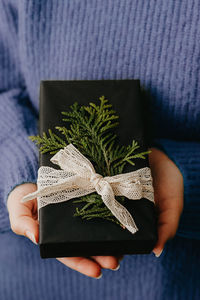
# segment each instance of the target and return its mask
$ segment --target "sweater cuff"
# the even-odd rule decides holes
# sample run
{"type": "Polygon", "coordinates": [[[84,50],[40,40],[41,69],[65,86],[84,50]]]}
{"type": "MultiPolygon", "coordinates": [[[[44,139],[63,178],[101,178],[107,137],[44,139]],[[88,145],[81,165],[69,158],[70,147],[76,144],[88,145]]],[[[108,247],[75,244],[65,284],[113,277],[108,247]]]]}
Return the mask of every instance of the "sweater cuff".
{"type": "Polygon", "coordinates": [[[181,172],[183,176],[184,184],[184,205],[183,212],[181,216],[179,226],[177,231],[177,235],[188,238],[200,239],[200,142],[188,141],[183,141],[168,139],[160,138],[162,139],[155,139],[151,145],[153,147],[155,147],[163,151],[177,166],[181,172]]]}
{"type": "Polygon", "coordinates": [[[28,135],[24,135],[24,133],[20,133],[22,134],[10,137],[3,141],[1,148],[0,164],[1,172],[3,175],[3,182],[1,182],[1,193],[2,201],[0,201],[0,232],[10,229],[10,224],[8,215],[7,204],[7,200],[10,193],[16,186],[25,183],[37,183],[38,159],[38,150],[36,146],[32,141],[28,139],[28,135]]]}

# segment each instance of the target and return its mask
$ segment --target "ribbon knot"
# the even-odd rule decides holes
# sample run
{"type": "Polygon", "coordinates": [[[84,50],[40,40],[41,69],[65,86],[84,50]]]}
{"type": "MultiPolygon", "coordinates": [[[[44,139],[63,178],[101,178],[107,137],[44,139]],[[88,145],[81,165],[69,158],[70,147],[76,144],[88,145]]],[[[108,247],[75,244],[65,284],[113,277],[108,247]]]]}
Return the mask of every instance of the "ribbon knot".
{"type": "Polygon", "coordinates": [[[149,167],[145,167],[132,172],[124,173],[112,176],[108,176],[104,177],[100,174],[96,173],[92,164],[73,144],[69,144],[65,148],[60,150],[51,158],[51,162],[60,166],[60,170],[45,166],[41,166],[38,171],[38,175],[37,184],[38,190],[23,197],[21,202],[25,202],[33,199],[37,197],[38,203],[38,210],[43,207],[51,203],[58,203],[86,195],[91,193],[96,192],[101,196],[103,202],[112,213],[121,223],[125,227],[133,234],[138,230],[133,218],[127,209],[115,199],[115,196],[124,196],[131,200],[137,200],[144,198],[154,202],[154,193],[152,183],[151,171],[149,167]]]}
{"type": "Polygon", "coordinates": [[[100,174],[96,173],[92,173],[92,174],[90,178],[91,185],[92,183],[95,188],[96,188],[96,187],[102,179],[105,180],[103,179],[104,177],[100,174]]]}

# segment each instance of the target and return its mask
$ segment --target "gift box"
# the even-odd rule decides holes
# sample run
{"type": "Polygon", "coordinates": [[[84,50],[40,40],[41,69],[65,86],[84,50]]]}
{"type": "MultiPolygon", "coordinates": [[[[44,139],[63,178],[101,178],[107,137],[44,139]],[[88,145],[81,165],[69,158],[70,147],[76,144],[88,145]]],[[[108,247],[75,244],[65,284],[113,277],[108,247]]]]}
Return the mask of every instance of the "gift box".
{"type": "MultiPolygon", "coordinates": [[[[131,200],[126,197],[123,205],[133,217],[138,229],[134,234],[113,222],[100,218],[95,218],[88,220],[73,216],[77,207],[81,208],[83,203],[73,203],[73,199],[59,203],[53,203],[40,208],[38,212],[39,222],[39,240],[40,254],[42,258],[64,257],[77,256],[105,255],[138,254],[147,254],[151,252],[157,240],[157,219],[154,202],[144,198],[137,200],[131,200]]],[[[119,116],[119,126],[113,130],[117,134],[118,144],[129,145],[133,139],[137,141],[140,147],[137,152],[146,151],[148,147],[146,131],[148,124],[144,116],[144,106],[139,79],[122,79],[120,80],[41,80],[40,85],[39,132],[40,135],[52,128],[52,132],[56,126],[67,126],[62,119],[61,112],[65,111],[76,101],[81,105],[87,105],[91,102],[98,104],[99,99],[103,94],[112,106],[119,116]]],[[[124,167],[123,173],[137,170],[149,166],[148,155],[143,159],[135,159],[135,165],[128,164],[124,167]]],[[[39,165],[61,169],[58,165],[53,164],[50,160],[52,155],[48,153],[39,153],[39,165]]]]}

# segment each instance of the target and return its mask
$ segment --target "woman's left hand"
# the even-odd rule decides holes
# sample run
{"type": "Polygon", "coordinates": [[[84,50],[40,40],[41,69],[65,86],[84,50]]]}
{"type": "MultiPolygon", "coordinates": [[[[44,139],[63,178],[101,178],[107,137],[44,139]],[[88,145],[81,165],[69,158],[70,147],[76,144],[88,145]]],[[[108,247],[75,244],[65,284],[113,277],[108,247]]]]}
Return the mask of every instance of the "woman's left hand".
{"type": "Polygon", "coordinates": [[[162,252],[166,242],[174,237],[178,228],[180,217],[182,213],[183,209],[183,194],[184,190],[183,177],[179,169],[175,164],[165,153],[160,150],[156,148],[150,148],[151,152],[149,155],[149,162],[152,174],[153,180],[154,192],[156,208],[158,215],[158,240],[153,250],[154,254],[158,257],[162,252]]]}

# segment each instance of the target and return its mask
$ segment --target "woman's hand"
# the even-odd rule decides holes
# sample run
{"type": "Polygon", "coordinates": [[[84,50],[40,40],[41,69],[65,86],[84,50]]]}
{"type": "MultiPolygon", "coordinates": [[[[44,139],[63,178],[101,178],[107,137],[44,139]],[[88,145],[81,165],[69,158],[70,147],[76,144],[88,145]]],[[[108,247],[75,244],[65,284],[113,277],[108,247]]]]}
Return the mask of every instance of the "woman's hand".
{"type": "MultiPolygon", "coordinates": [[[[39,230],[37,218],[37,203],[36,199],[32,200],[22,203],[20,201],[22,197],[30,193],[34,192],[37,188],[36,184],[28,183],[20,185],[13,189],[8,198],[7,203],[11,227],[14,233],[25,236],[32,240],[36,245],[38,242],[39,234],[39,230]]],[[[73,257],[57,258],[60,262],[73,269],[88,276],[96,278],[101,274],[101,268],[115,269],[119,263],[119,259],[123,258],[123,256],[91,256],[91,258],[77,257],[73,257]]]]}
{"type": "MultiPolygon", "coordinates": [[[[160,255],[167,241],[175,236],[178,227],[179,221],[183,208],[183,178],[181,172],[173,162],[161,151],[155,148],[150,148],[149,161],[152,173],[155,198],[155,201],[158,214],[158,240],[153,250],[156,256],[160,255]]],[[[16,187],[10,194],[8,198],[7,204],[11,226],[11,229],[17,234],[26,236],[37,244],[39,235],[37,216],[37,203],[36,199],[23,203],[20,202],[23,196],[35,191],[37,188],[36,184],[26,183],[16,187]]],[[[101,268],[106,268],[113,269],[117,267],[119,260],[124,256],[91,256],[91,258],[77,257],[56,258],[61,262],[67,266],[88,276],[96,278],[101,274],[101,268]]]]}
{"type": "Polygon", "coordinates": [[[179,221],[183,208],[183,192],[184,190],[183,177],[178,167],[169,158],[166,154],[156,148],[150,148],[151,152],[149,155],[149,162],[152,174],[153,180],[154,191],[156,207],[158,214],[158,240],[153,250],[154,254],[158,257],[161,253],[167,240],[172,239],[175,235],[178,228],[179,221]]]}

